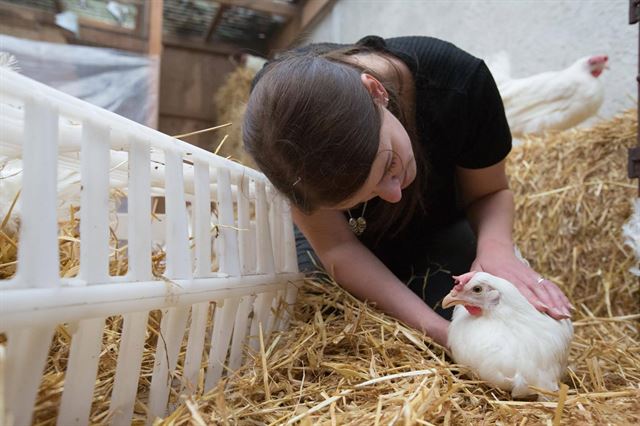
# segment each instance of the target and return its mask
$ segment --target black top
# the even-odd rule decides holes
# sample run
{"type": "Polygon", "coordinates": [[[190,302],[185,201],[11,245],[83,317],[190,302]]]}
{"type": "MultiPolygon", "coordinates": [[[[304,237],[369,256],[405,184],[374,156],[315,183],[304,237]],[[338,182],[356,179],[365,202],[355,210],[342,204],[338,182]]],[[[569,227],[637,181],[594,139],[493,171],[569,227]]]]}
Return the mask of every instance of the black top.
{"type": "MultiPolygon", "coordinates": [[[[415,271],[414,264],[423,264],[422,259],[416,259],[427,251],[433,233],[462,219],[464,215],[456,187],[455,166],[477,169],[494,165],[506,157],[511,148],[511,136],[500,95],[489,69],[483,61],[447,42],[431,37],[418,36],[391,38],[386,40],[375,36],[368,36],[356,43],[393,55],[404,62],[412,72],[415,84],[416,114],[416,129],[429,169],[426,188],[426,215],[418,212],[406,228],[393,238],[383,236],[374,247],[373,236],[366,236],[366,230],[361,239],[400,279],[405,280],[415,271]]],[[[355,216],[360,212],[352,212],[355,216]]]]}
{"type": "MultiPolygon", "coordinates": [[[[368,36],[355,43],[383,52],[391,54],[404,62],[412,72],[415,84],[416,114],[416,131],[429,169],[426,188],[426,214],[416,213],[407,227],[393,238],[384,236],[380,239],[367,235],[366,230],[360,239],[400,278],[405,280],[413,266],[413,259],[423,253],[433,233],[462,219],[464,215],[457,194],[455,172],[456,166],[473,169],[488,167],[497,163],[506,157],[511,148],[511,136],[500,95],[492,76],[484,62],[450,43],[431,37],[415,36],[386,39],[375,36],[368,36]],[[374,247],[373,240],[378,240],[374,247]]],[[[348,46],[334,43],[321,43],[302,47],[298,50],[322,53],[348,46]]],[[[375,203],[384,201],[375,198],[369,202],[368,212],[375,210],[375,203]]],[[[360,211],[351,211],[354,217],[359,216],[360,211]]],[[[254,82],[260,78],[260,72],[254,82]]]]}

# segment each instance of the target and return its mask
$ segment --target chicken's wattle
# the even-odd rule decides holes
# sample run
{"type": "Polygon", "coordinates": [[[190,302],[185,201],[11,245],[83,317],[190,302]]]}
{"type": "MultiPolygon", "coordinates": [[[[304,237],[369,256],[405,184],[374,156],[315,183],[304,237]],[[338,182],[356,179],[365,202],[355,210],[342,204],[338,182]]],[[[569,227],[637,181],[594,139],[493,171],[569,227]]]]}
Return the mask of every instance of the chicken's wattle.
{"type": "Polygon", "coordinates": [[[478,316],[482,314],[482,309],[476,306],[470,305],[464,305],[464,306],[470,314],[474,316],[478,316]]]}

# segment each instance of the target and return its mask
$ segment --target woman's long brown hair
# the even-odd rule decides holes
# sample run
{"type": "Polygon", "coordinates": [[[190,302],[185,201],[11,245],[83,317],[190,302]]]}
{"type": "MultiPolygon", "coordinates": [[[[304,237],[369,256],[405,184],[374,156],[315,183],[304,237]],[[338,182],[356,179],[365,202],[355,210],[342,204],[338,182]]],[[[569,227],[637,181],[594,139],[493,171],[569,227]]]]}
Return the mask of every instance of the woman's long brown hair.
{"type": "Polygon", "coordinates": [[[340,203],[360,189],[366,180],[378,151],[381,122],[381,111],[361,81],[360,74],[365,71],[377,78],[385,87],[389,95],[388,109],[399,119],[409,133],[419,171],[415,181],[403,191],[403,197],[399,203],[375,202],[367,211],[367,240],[375,242],[386,233],[395,234],[405,226],[417,209],[424,209],[422,190],[426,176],[426,165],[413,129],[404,115],[397,94],[402,80],[398,69],[395,78],[385,78],[350,61],[349,56],[358,53],[376,53],[361,45],[338,49],[311,49],[292,51],[266,65],[257,77],[246,109],[242,128],[245,148],[254,159],[258,167],[283,194],[302,212],[310,213],[321,207],[329,207],[340,203]]]}

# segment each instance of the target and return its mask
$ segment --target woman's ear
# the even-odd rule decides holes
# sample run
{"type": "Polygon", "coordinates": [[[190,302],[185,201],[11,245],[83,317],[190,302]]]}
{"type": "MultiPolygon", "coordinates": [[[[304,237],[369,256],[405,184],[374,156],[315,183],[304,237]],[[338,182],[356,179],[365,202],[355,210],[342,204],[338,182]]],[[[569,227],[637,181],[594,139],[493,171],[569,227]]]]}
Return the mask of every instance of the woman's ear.
{"type": "Polygon", "coordinates": [[[371,75],[366,73],[362,73],[361,76],[362,83],[371,95],[375,102],[385,107],[388,105],[389,98],[386,90],[382,84],[374,77],[371,75]]]}

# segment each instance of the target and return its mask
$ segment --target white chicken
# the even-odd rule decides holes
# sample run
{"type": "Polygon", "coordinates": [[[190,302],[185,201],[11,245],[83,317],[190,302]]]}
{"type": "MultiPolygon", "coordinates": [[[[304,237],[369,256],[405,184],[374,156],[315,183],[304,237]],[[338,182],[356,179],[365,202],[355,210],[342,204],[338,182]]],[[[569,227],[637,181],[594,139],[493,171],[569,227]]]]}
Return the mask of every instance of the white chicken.
{"type": "Polygon", "coordinates": [[[501,52],[486,61],[496,82],[504,104],[506,116],[513,136],[520,137],[526,134],[540,134],[550,130],[564,130],[577,125],[596,114],[604,100],[604,91],[599,77],[607,66],[608,56],[598,55],[581,58],[564,70],[546,72],[523,78],[511,78],[509,60],[505,52],[501,52]]]}
{"type": "Polygon", "coordinates": [[[482,379],[494,386],[509,391],[515,398],[536,394],[529,386],[533,386],[551,391],[558,391],[558,382],[565,372],[573,328],[570,320],[558,321],[536,310],[512,283],[484,272],[477,272],[469,279],[458,283],[445,298],[441,305],[446,308],[456,305],[449,329],[448,343],[455,361],[471,368],[482,379]]]}

